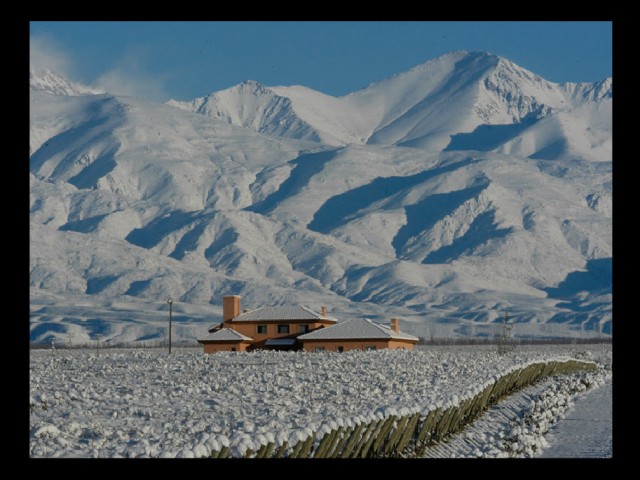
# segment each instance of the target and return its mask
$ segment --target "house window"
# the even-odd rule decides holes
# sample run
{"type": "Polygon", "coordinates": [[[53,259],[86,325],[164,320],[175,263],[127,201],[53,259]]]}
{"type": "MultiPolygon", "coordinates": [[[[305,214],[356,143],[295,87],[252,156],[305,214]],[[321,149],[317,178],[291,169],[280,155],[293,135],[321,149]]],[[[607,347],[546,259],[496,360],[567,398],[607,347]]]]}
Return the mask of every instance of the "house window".
{"type": "Polygon", "coordinates": [[[235,347],[231,347],[231,351],[234,351],[235,353],[236,349],[235,347]]]}
{"type": "Polygon", "coordinates": [[[300,326],[299,324],[298,331],[301,333],[307,333],[309,330],[309,325],[305,324],[301,324],[300,326]]]}
{"type": "Polygon", "coordinates": [[[278,325],[277,328],[277,333],[280,334],[288,334],[289,332],[289,325],[278,325]]]}
{"type": "Polygon", "coordinates": [[[318,346],[314,348],[314,352],[316,352],[325,351],[325,347],[321,346],[318,346]]]}
{"type": "Polygon", "coordinates": [[[375,350],[378,348],[375,346],[368,346],[364,347],[364,350],[375,350]]]}
{"type": "Polygon", "coordinates": [[[260,334],[267,334],[267,325],[258,325],[257,328],[257,333],[260,334]]]}
{"type": "Polygon", "coordinates": [[[342,346],[338,346],[337,351],[340,352],[344,352],[344,347],[342,346]]]}

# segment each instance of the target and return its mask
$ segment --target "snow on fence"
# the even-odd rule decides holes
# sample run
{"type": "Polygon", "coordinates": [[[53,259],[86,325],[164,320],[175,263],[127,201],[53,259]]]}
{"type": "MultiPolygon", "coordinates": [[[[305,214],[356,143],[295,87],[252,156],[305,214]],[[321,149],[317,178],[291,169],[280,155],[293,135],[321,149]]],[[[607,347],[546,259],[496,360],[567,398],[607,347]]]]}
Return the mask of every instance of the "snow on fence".
{"type": "Polygon", "coordinates": [[[412,441],[417,446],[414,451],[418,452],[455,434],[483,413],[490,406],[510,394],[549,376],[574,373],[580,371],[597,369],[597,363],[572,359],[544,362],[538,362],[517,366],[485,383],[467,391],[461,396],[455,395],[447,401],[421,408],[380,409],[368,415],[359,415],[351,419],[332,421],[322,425],[317,431],[299,430],[279,444],[275,438],[268,439],[264,436],[259,439],[260,447],[255,450],[256,439],[235,439],[233,446],[227,442],[211,452],[210,458],[225,458],[230,456],[248,458],[365,458],[398,456],[412,441]]]}

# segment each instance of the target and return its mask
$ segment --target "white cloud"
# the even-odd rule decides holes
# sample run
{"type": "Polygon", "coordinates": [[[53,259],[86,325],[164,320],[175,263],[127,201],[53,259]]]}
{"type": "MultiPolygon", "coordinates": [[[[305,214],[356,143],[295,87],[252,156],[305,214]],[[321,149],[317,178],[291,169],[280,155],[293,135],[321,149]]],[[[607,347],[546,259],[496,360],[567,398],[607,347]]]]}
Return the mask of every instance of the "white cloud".
{"type": "Polygon", "coordinates": [[[143,66],[144,56],[140,49],[131,49],[116,66],[98,77],[96,81],[96,85],[103,90],[116,94],[139,97],[149,100],[158,101],[166,101],[169,97],[165,91],[163,85],[165,78],[161,76],[154,75],[145,70],[143,66]]]}
{"type": "Polygon", "coordinates": [[[30,68],[37,70],[48,68],[68,78],[71,73],[72,64],[70,56],[65,52],[55,39],[48,35],[30,36],[30,68]]]}

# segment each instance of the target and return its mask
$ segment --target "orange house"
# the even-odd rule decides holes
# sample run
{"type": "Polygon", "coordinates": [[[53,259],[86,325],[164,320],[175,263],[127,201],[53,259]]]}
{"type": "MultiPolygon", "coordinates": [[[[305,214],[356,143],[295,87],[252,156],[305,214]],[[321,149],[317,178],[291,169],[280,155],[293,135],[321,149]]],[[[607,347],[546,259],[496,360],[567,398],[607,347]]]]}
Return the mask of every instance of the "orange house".
{"type": "Polygon", "coordinates": [[[400,331],[398,319],[392,319],[390,326],[375,323],[368,319],[358,319],[338,323],[336,318],[327,316],[326,308],[322,306],[320,314],[304,306],[263,307],[241,313],[241,296],[223,296],[223,322],[210,328],[207,335],[196,340],[203,345],[204,353],[213,353],[221,351],[244,351],[256,349],[321,351],[334,351],[388,349],[412,349],[419,339],[400,331]]]}
{"type": "Polygon", "coordinates": [[[314,331],[300,336],[297,338],[302,344],[303,351],[335,351],[339,352],[351,350],[402,349],[412,350],[415,344],[419,341],[417,337],[401,332],[398,319],[392,318],[390,326],[375,323],[368,319],[363,318],[342,322],[328,328],[314,331]]]}
{"type": "Polygon", "coordinates": [[[196,339],[199,343],[203,344],[205,353],[213,353],[219,351],[243,351],[255,349],[266,349],[289,350],[301,348],[297,339],[299,335],[335,324],[338,320],[327,315],[325,306],[321,310],[321,314],[306,307],[296,306],[263,307],[241,313],[241,296],[223,296],[223,322],[209,329],[209,335],[196,339]]]}

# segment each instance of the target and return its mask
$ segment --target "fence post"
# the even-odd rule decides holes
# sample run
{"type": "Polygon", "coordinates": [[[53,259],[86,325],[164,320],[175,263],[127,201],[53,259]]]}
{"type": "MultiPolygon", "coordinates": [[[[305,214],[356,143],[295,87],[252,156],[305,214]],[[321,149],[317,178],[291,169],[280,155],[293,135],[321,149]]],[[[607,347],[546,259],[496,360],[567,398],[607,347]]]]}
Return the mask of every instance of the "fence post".
{"type": "Polygon", "coordinates": [[[379,437],[384,426],[386,421],[385,419],[381,419],[376,422],[369,436],[369,437],[362,447],[358,454],[358,458],[365,458],[371,449],[373,444],[379,437]]]}
{"type": "Polygon", "coordinates": [[[396,415],[390,415],[387,419],[382,428],[380,434],[376,439],[372,447],[373,455],[377,454],[380,450],[382,444],[393,425],[396,419],[396,415]]]}
{"type": "Polygon", "coordinates": [[[366,429],[365,429],[360,438],[354,447],[353,451],[348,458],[358,458],[363,447],[368,441],[373,431],[380,421],[374,420],[369,422],[366,429]]]}
{"type": "Polygon", "coordinates": [[[282,458],[287,449],[288,443],[289,442],[285,441],[283,443],[278,449],[274,457],[275,458],[282,458]]]}
{"type": "Polygon", "coordinates": [[[337,458],[338,458],[344,447],[349,438],[350,435],[354,429],[353,425],[349,427],[345,429],[343,436],[340,439],[335,449],[332,453],[332,457],[337,458]]]}
{"type": "Polygon", "coordinates": [[[349,440],[340,454],[338,458],[348,458],[352,452],[354,447],[356,443],[360,437],[359,436],[365,424],[361,422],[354,430],[350,436],[349,440]]]}

